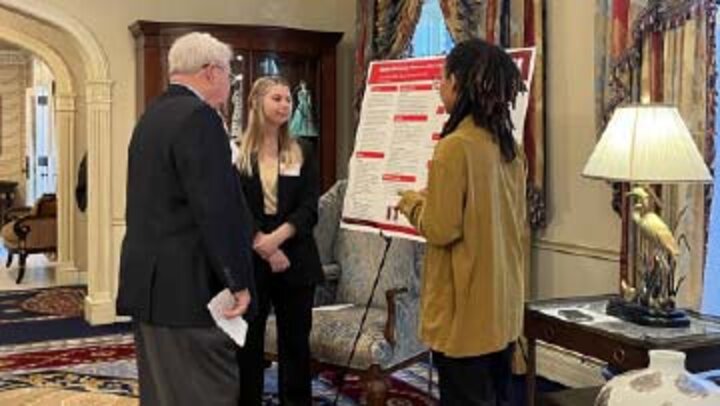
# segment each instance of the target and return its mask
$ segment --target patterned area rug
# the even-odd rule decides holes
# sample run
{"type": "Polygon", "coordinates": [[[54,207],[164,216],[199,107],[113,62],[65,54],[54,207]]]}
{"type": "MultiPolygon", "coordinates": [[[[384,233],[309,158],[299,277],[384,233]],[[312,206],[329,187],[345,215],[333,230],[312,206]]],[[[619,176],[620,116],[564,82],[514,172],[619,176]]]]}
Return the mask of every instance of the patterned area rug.
{"type": "MultiPolygon", "coordinates": [[[[7,375],[0,378],[0,404],[28,405],[36,403],[15,403],[21,399],[35,399],[41,396],[56,400],[65,399],[69,392],[82,392],[94,400],[93,405],[115,404],[119,397],[129,398],[127,402],[122,404],[137,405],[138,388],[136,379],[80,372],[70,369],[58,369],[7,375]],[[20,392],[24,398],[18,398],[20,392]],[[15,400],[11,404],[10,399],[15,400]]],[[[417,388],[397,377],[391,377],[390,388],[386,404],[394,405],[436,405],[437,400],[423,393],[417,388]]],[[[319,406],[332,405],[335,395],[335,390],[329,382],[321,378],[313,381],[313,403],[319,406]]],[[[338,405],[351,406],[359,405],[362,391],[358,377],[351,377],[350,381],[339,400],[338,405]]],[[[264,405],[270,406],[279,405],[276,390],[270,389],[264,395],[264,405]]],[[[266,379],[272,388],[275,381],[275,368],[268,370],[266,379]]],[[[112,369],[113,363],[107,363],[104,367],[112,369]]],[[[117,366],[123,365],[118,361],[117,366]]]]}
{"type": "Polygon", "coordinates": [[[0,345],[18,344],[70,338],[82,338],[129,332],[130,328],[129,324],[117,324],[102,326],[91,326],[82,318],[86,291],[84,287],[72,286],[4,292],[0,292],[0,345]]]}
{"type": "MultiPolygon", "coordinates": [[[[85,287],[74,286],[6,292],[0,292],[0,405],[137,405],[138,388],[133,339],[128,324],[95,327],[88,325],[82,318],[85,287]]],[[[389,379],[389,404],[415,406],[436,404],[434,398],[425,394],[427,383],[422,377],[423,366],[418,365],[399,372],[389,379]]],[[[322,373],[313,382],[313,392],[316,405],[330,405],[336,394],[332,381],[333,373],[322,373]]],[[[359,377],[348,376],[340,400],[341,405],[358,405],[364,392],[359,377]]],[[[271,367],[266,372],[265,405],[277,405],[277,367],[271,367]]]]}
{"type": "Polygon", "coordinates": [[[4,346],[0,347],[0,405],[36,405],[40,406],[73,405],[137,405],[137,382],[134,361],[133,337],[127,333],[105,336],[59,340],[4,346]]]}
{"type": "Polygon", "coordinates": [[[81,317],[83,313],[83,303],[86,290],[82,287],[59,287],[53,288],[0,292],[0,325],[12,323],[47,320],[55,320],[81,317]]]}
{"type": "MultiPolygon", "coordinates": [[[[105,336],[5,346],[0,347],[0,405],[132,405],[137,406],[138,387],[132,334],[117,334],[105,336]]],[[[437,403],[436,398],[425,393],[427,386],[427,365],[418,364],[395,374],[390,378],[388,404],[407,406],[433,405],[437,403]]],[[[336,391],[332,383],[333,373],[324,371],[313,382],[313,395],[315,405],[332,405],[336,391]]],[[[355,406],[360,404],[363,392],[360,380],[355,376],[348,376],[338,405],[355,406]]],[[[277,369],[275,365],[266,371],[265,405],[270,406],[278,405],[277,394],[277,369]]]]}
{"type": "MultiPolygon", "coordinates": [[[[436,405],[438,397],[436,381],[433,387],[434,395],[428,395],[428,365],[423,363],[419,363],[393,374],[388,381],[389,388],[386,401],[386,405],[407,406],[436,405]]],[[[312,382],[313,403],[317,406],[328,406],[332,405],[337,392],[336,388],[333,384],[335,375],[335,371],[324,371],[312,382]]],[[[358,376],[348,374],[337,405],[352,406],[364,404],[364,390],[362,382],[358,376]]],[[[264,406],[272,406],[279,405],[277,394],[277,368],[274,364],[265,374],[265,387],[264,406]]]]}
{"type": "Polygon", "coordinates": [[[21,371],[31,371],[100,363],[129,359],[134,359],[135,355],[132,335],[113,335],[86,339],[64,340],[45,343],[17,346],[9,346],[0,348],[0,374],[7,372],[17,373],[21,371]]]}
{"type": "MultiPolygon", "coordinates": [[[[8,292],[0,292],[0,405],[27,405],[42,406],[59,405],[138,406],[138,388],[133,339],[128,324],[94,327],[87,324],[81,317],[85,292],[83,287],[67,287],[8,292]]],[[[429,366],[423,362],[394,373],[388,380],[389,390],[387,404],[395,406],[421,406],[437,404],[437,375],[433,374],[432,393],[428,392],[429,366]]],[[[331,406],[336,394],[333,371],[324,371],[313,382],[314,405],[331,406]]],[[[364,389],[358,376],[347,376],[338,405],[353,406],[363,404],[364,389]]],[[[265,406],[278,405],[277,392],[277,367],[266,369],[265,406]]],[[[524,399],[524,382],[520,376],[514,384],[517,400],[524,399]]]]}

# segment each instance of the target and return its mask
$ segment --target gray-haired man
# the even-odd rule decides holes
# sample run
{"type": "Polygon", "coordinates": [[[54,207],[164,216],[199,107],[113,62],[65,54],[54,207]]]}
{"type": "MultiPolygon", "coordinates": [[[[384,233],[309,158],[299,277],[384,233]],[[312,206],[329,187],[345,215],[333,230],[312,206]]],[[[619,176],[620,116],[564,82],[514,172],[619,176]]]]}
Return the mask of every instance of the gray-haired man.
{"type": "Polygon", "coordinates": [[[251,218],[230,162],[230,151],[222,120],[215,110],[228,99],[231,49],[207,33],[191,33],[179,38],[170,49],[168,60],[171,85],[149,106],[135,127],[129,147],[127,195],[127,230],[122,248],[119,290],[117,304],[118,313],[133,316],[142,405],[236,405],[238,400],[239,382],[234,343],[215,326],[206,306],[214,295],[227,287],[234,294],[235,304],[224,312],[229,319],[246,313],[254,286],[252,260],[251,218]]]}

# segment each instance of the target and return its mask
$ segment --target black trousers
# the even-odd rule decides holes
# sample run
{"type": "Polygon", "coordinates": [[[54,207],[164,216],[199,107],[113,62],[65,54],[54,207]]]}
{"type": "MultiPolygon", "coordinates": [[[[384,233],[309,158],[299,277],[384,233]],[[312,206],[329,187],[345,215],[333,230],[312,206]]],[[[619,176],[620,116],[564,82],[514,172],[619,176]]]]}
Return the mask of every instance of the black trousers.
{"type": "Polygon", "coordinates": [[[235,406],[239,400],[238,367],[235,356],[238,347],[227,335],[216,327],[206,328],[185,328],[165,327],[135,322],[134,329],[140,398],[140,406],[194,406],[201,405],[224,406],[235,406]]]}
{"type": "Polygon", "coordinates": [[[309,336],[312,324],[312,310],[315,285],[301,286],[290,285],[277,275],[269,275],[256,278],[259,314],[249,325],[245,346],[237,352],[241,371],[240,378],[240,406],[260,406],[262,402],[265,363],[264,356],[264,340],[266,323],[271,306],[274,310],[277,324],[277,344],[279,371],[278,379],[280,404],[284,406],[312,405],[310,359],[309,336]]]}
{"type": "Polygon", "coordinates": [[[509,406],[511,402],[511,393],[512,377],[511,364],[514,345],[510,344],[505,350],[497,352],[474,357],[455,358],[446,356],[442,353],[433,351],[433,359],[438,371],[441,406],[509,406]]]}

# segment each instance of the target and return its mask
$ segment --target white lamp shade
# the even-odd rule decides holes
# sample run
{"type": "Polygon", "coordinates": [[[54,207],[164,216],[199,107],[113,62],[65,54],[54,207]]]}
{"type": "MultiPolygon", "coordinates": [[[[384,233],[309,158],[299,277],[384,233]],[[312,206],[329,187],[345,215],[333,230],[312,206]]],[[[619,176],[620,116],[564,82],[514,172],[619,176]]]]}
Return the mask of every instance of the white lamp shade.
{"type": "Polygon", "coordinates": [[[590,157],[583,171],[583,176],[610,180],[646,183],[711,182],[712,178],[689,131],[676,108],[670,105],[647,104],[630,106],[617,108],[590,157]]]}

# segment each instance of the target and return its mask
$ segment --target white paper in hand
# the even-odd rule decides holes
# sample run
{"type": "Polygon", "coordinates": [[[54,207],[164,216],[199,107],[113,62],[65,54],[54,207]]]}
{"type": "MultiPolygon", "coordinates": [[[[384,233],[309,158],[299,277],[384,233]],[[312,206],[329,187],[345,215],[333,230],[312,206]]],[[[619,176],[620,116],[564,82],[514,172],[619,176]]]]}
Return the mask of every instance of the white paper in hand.
{"type": "Polygon", "coordinates": [[[228,289],[225,289],[211,299],[207,306],[217,326],[229,336],[234,341],[240,346],[244,346],[248,326],[246,321],[240,316],[227,320],[223,314],[224,310],[233,306],[235,302],[235,298],[228,289]]]}

